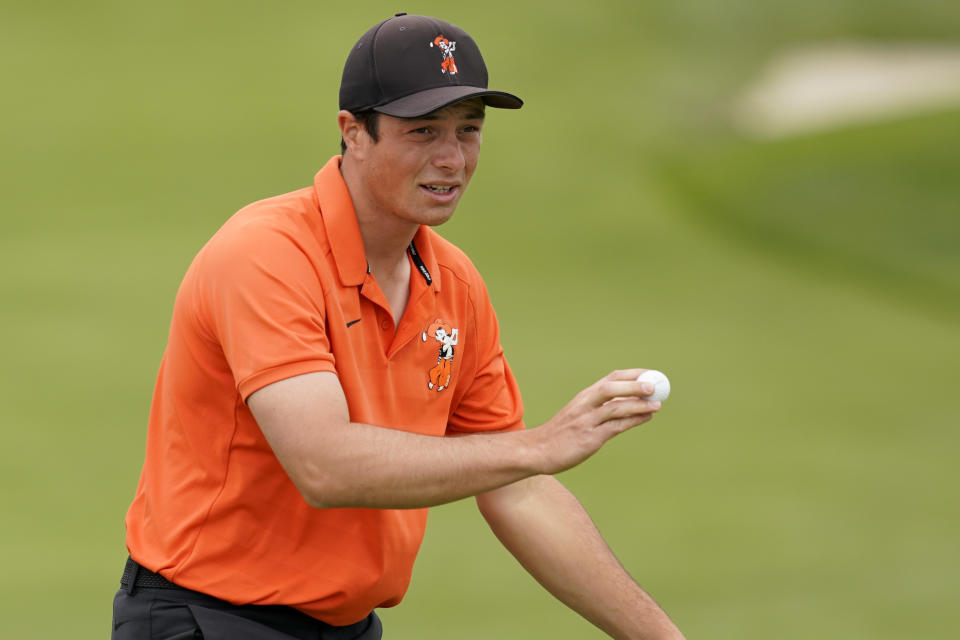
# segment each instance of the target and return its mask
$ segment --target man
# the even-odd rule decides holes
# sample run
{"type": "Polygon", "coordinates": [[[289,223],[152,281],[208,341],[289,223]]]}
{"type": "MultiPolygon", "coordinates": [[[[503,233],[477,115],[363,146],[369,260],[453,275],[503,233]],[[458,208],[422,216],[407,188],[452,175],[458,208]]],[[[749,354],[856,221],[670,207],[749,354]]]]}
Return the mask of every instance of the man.
{"type": "Polygon", "coordinates": [[[401,601],[424,530],[427,507],[472,496],[499,539],[548,590],[612,636],[620,638],[683,638],[664,613],[618,564],[578,502],[551,476],[588,458],[615,434],[650,420],[660,404],[646,400],[653,387],[635,380],[642,369],[614,372],[581,392],[551,420],[536,429],[524,429],[520,396],[501,349],[496,319],[480,275],[462,253],[430,229],[450,219],[477,166],[485,107],[520,108],[517,96],[487,89],[487,72],[475,42],[459,28],[432,18],[399,14],[371,28],[353,48],[344,67],[338,118],[343,150],[318,173],[312,187],[252,204],[234,215],[195,257],[177,295],[168,343],[155,388],[143,473],[127,518],[129,558],[114,605],[114,638],[380,638],[382,628],[374,610],[401,601]]]}

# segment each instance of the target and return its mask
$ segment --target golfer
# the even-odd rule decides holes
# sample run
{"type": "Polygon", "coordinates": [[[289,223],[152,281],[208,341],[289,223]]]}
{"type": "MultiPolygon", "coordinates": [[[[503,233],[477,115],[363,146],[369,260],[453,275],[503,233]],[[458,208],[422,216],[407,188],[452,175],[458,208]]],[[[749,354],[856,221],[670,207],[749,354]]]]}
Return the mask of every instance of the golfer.
{"type": "Polygon", "coordinates": [[[530,573],[561,601],[615,638],[674,639],[683,637],[663,611],[617,562],[581,505],[553,476],[589,458],[613,436],[650,420],[660,405],[645,398],[654,388],[635,379],[643,369],[616,371],[586,388],[544,425],[526,429],[519,391],[501,349],[497,321],[482,279],[466,256],[431,229],[451,218],[477,167],[486,108],[517,109],[523,102],[512,94],[488,89],[486,68],[474,40],[454,25],[429,17],[399,14],[369,29],[350,51],[343,73],[338,118],[343,154],[330,159],[307,188],[254,203],[234,214],[197,254],[179,289],[151,408],[144,467],[126,519],[128,559],[114,603],[113,639],[377,639],[383,634],[375,609],[399,604],[408,586],[430,507],[472,496],[497,537],[530,573]]]}

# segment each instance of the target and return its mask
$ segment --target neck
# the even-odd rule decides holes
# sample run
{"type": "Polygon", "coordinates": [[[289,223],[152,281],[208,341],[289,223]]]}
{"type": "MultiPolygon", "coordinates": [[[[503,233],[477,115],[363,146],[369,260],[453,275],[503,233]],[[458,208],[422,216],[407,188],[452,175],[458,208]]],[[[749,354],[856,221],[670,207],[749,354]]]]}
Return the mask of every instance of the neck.
{"type": "Polygon", "coordinates": [[[345,156],[341,163],[341,173],[352,200],[368,263],[374,275],[391,273],[406,262],[406,251],[419,229],[419,224],[399,219],[385,211],[368,197],[357,171],[350,161],[349,156],[345,156]]]}

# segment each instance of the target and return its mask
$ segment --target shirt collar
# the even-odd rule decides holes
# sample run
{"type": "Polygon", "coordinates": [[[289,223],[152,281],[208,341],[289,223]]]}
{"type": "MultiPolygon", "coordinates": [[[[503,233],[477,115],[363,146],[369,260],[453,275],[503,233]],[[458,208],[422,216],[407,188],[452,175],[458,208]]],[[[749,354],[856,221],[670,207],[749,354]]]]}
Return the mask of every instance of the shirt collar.
{"type": "Polygon", "coordinates": [[[333,257],[343,286],[358,286],[362,284],[367,274],[367,265],[364,246],[350,195],[339,169],[341,156],[332,157],[315,176],[315,194],[333,257]]]}
{"type": "MultiPolygon", "coordinates": [[[[332,157],[315,176],[315,194],[333,257],[342,286],[359,286],[364,282],[368,269],[363,242],[351,197],[340,172],[341,155],[332,157]]],[[[440,291],[440,272],[433,247],[434,231],[421,224],[412,243],[431,281],[429,286],[436,291],[440,291]]],[[[421,271],[414,277],[426,279],[421,271]]]]}

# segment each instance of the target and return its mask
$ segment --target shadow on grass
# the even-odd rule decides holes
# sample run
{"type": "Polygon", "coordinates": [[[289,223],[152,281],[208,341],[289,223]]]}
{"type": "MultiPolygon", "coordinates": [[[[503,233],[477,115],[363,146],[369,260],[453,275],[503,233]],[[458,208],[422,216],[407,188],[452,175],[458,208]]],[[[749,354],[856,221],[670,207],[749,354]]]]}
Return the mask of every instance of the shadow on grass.
{"type": "Polygon", "coordinates": [[[665,191],[692,219],[750,251],[760,252],[828,279],[844,279],[902,305],[908,305],[949,322],[960,322],[960,135],[960,111],[954,111],[768,143],[733,140],[682,154],[665,154],[657,177],[665,191]]]}

